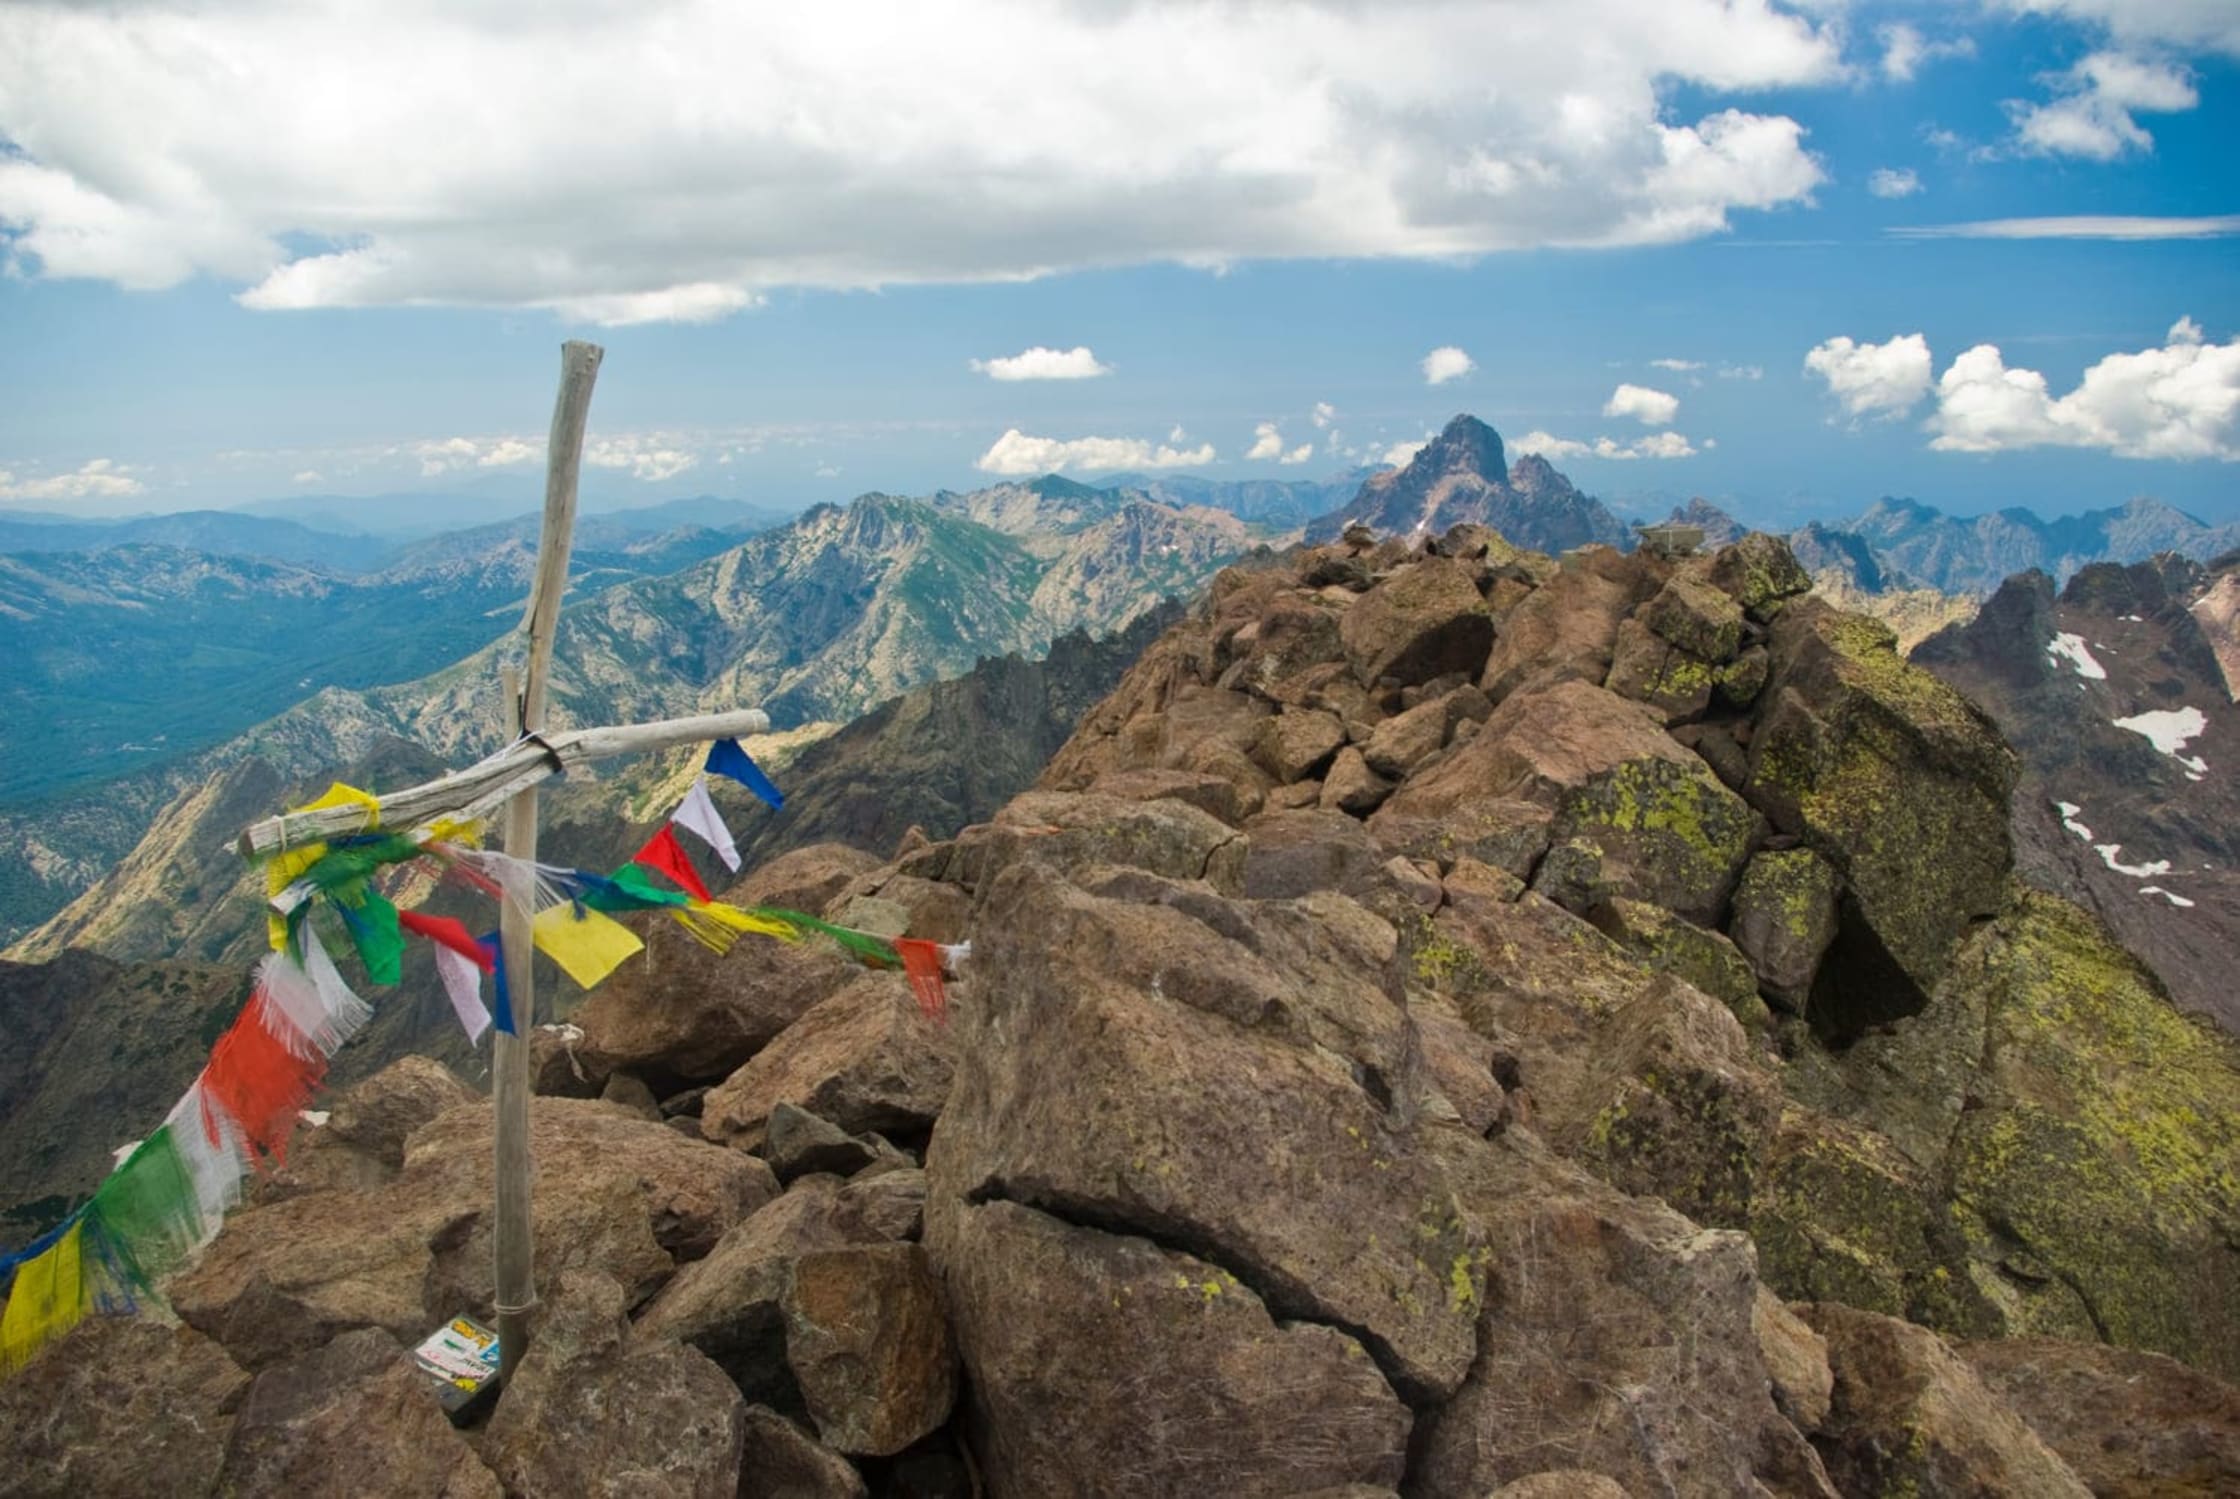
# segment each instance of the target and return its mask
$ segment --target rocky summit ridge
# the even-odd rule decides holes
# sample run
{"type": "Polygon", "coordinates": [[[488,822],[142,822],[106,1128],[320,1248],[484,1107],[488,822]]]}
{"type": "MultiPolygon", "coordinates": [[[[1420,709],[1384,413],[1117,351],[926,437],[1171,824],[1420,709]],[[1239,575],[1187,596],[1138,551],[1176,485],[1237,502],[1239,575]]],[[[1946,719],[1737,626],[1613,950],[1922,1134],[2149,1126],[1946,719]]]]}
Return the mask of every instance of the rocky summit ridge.
{"type": "Polygon", "coordinates": [[[489,1105],[430,1063],[408,1060],[346,1092],[169,1293],[181,1326],[96,1319],[0,1388],[0,1471],[34,1475],[29,1492],[885,1495],[1604,1496],[2221,1494],[2240,1477],[2240,1060],[2080,908],[2015,880],[2008,821],[2018,762],[1982,711],[1897,655],[1886,629],[1820,603],[1784,544],[1761,535],[1684,562],[1592,546],[1558,560],[1469,525],[1416,541],[1342,542],[1228,569],[1089,714],[1034,787],[951,839],[906,838],[890,859],[820,844],[752,869],[732,894],[971,946],[942,1024],[921,1015],[902,976],[853,970],[829,951],[744,944],[722,960],[669,933],[537,1046],[539,1341],[482,1428],[454,1433],[399,1369],[400,1344],[489,1299],[489,1105]]]}

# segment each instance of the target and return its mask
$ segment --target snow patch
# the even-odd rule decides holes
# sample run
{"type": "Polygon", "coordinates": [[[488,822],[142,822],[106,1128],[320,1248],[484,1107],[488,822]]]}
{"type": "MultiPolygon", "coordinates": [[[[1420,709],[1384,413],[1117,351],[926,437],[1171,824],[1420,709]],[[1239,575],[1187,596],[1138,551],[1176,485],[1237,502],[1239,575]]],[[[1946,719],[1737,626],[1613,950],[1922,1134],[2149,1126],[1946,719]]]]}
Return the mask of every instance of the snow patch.
{"type": "Polygon", "coordinates": [[[2169,861],[2164,860],[2138,865],[2129,865],[2120,861],[2121,845],[2116,843],[2094,845],[2107,867],[2116,872],[2136,878],[2152,878],[2170,874],[2173,867],[2169,861]]]}
{"type": "Polygon", "coordinates": [[[2080,677],[2096,680],[2106,680],[2107,673],[2094,657],[2081,635],[2062,631],[2046,647],[2047,654],[2056,661],[2067,659],[2080,677]]]}
{"type": "Polygon", "coordinates": [[[2154,885],[2140,887],[2139,894],[2144,895],[2159,895],[2167,899],[2172,906],[2180,908],[2194,908],[2196,902],[2154,885]]]}
{"type": "Polygon", "coordinates": [[[2207,726],[2206,716],[2197,708],[2187,706],[2172,710],[2156,710],[2113,720],[2114,726],[2145,736],[2161,752],[2173,758],[2191,774],[2188,779],[2199,779],[2207,770],[2205,762],[2201,757],[2184,755],[2180,752],[2188,742],[2204,732],[2207,726]]]}
{"type": "Polygon", "coordinates": [[[2082,808],[2076,804],[2061,801],[2054,803],[2061,815],[2063,826],[2088,844],[2092,842],[2092,831],[2076,819],[2082,808]]]}

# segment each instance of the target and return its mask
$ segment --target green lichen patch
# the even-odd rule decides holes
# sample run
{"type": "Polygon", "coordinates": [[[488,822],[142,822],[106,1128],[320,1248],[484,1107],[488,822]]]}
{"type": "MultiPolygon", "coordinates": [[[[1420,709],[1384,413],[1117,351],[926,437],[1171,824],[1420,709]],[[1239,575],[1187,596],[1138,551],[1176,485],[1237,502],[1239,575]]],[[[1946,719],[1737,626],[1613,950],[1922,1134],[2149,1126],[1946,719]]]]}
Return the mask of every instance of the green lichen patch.
{"type": "Polygon", "coordinates": [[[1735,879],[1762,827],[1758,818],[1742,800],[1702,769],[1659,758],[1631,760],[1589,783],[1566,804],[1553,829],[1553,840],[1580,839],[1600,847],[1613,893],[1661,905],[1707,927],[1718,922],[1735,879]]]}

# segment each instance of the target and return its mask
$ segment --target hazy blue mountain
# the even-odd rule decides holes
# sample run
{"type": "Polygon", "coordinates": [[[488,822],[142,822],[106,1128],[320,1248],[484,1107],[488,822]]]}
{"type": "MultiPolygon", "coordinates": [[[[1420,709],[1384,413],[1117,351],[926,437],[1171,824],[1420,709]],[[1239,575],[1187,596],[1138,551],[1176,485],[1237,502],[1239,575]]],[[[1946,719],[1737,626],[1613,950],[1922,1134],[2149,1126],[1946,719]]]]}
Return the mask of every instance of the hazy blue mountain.
{"type": "Polygon", "coordinates": [[[2240,543],[2240,522],[2214,527],[2157,500],[2137,497],[2123,505],[2045,520],[2026,509],[2012,508],[1971,517],[1954,517],[1913,499],[1885,498],[1856,518],[1827,529],[1854,533],[1871,547],[1884,566],[1941,591],[1987,596],[2012,574],[2033,569],[2047,573],[2058,587],[2084,566],[2096,562],[2134,563],[2166,551],[2204,562],[2240,543]]]}
{"type": "Polygon", "coordinates": [[[1351,499],[1365,480],[1382,469],[1371,465],[1315,480],[1211,480],[1193,476],[1128,474],[1116,475],[1106,482],[1110,488],[1135,491],[1161,503],[1179,506],[1203,506],[1224,510],[1249,523],[1283,531],[1300,526],[1351,499]]]}
{"type": "Polygon", "coordinates": [[[121,546],[160,545],[219,555],[257,557],[341,573],[364,571],[377,557],[361,539],[320,530],[291,521],[219,510],[198,510],[117,520],[34,519],[0,511],[0,553],[88,552],[121,546]]]}

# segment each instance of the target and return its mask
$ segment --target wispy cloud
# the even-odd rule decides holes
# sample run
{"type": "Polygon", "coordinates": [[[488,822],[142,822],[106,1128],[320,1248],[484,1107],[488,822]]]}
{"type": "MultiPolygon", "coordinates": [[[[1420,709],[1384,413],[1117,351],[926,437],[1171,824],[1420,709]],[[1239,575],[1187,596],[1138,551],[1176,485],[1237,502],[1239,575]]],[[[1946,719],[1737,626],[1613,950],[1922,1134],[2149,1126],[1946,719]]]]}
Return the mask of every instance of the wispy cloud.
{"type": "Polygon", "coordinates": [[[1868,191],[1876,197],[1888,199],[1901,198],[1919,193],[1924,189],[1916,172],[1911,169],[1879,168],[1870,173],[1867,184],[1868,191]]]}
{"type": "Polygon", "coordinates": [[[2063,239],[2130,240],[2195,239],[2240,236],[2240,214],[2197,217],[2086,215],[2013,218],[1932,225],[1894,226],[1885,233],[1905,238],[2063,239]]]}

